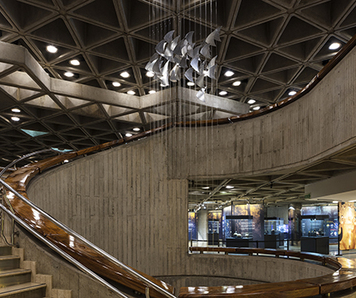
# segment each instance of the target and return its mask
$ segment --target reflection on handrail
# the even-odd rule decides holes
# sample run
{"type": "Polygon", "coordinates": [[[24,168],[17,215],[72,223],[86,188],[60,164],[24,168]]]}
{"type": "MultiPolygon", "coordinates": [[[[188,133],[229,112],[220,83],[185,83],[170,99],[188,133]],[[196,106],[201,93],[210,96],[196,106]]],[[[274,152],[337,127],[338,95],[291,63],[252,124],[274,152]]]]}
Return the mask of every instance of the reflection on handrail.
{"type": "Polygon", "coordinates": [[[40,240],[60,255],[68,261],[75,265],[75,266],[101,283],[106,287],[117,294],[121,297],[126,298],[130,298],[121,292],[116,288],[99,276],[79,262],[68,254],[53,244],[39,233],[34,230],[18,217],[14,214],[9,211],[6,207],[0,204],[0,208],[9,216],[29,232],[40,240]]]}
{"type": "Polygon", "coordinates": [[[30,206],[39,213],[44,216],[51,221],[61,228],[69,234],[79,239],[89,247],[98,252],[103,256],[107,258],[118,266],[131,274],[139,280],[143,282],[147,286],[153,288],[165,296],[173,298],[175,296],[163,288],[154,283],[143,276],[128,266],[119,261],[115,258],[98,247],[77,233],[54,218],[45,212],[37,206],[32,202],[22,195],[0,178],[0,183],[24,202],[30,206]]]}

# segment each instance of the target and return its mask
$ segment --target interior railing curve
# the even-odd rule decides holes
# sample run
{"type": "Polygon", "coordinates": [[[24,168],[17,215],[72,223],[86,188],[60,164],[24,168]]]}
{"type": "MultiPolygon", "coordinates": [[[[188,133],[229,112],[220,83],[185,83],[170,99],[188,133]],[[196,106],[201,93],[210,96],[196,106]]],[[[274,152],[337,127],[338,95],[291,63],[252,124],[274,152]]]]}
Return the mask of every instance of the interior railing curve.
{"type": "Polygon", "coordinates": [[[251,248],[213,247],[190,247],[190,252],[209,253],[224,253],[225,255],[232,254],[248,254],[249,256],[268,255],[278,258],[288,258],[297,259],[301,261],[313,261],[329,267],[335,270],[335,272],[318,277],[309,278],[292,281],[236,286],[204,287],[184,287],[180,288],[179,298],[212,297],[268,297],[308,297],[327,294],[353,288],[356,284],[356,261],[340,257],[333,257],[316,253],[300,252],[275,249],[251,248]]]}
{"type": "MultiPolygon", "coordinates": [[[[29,182],[36,174],[74,158],[144,138],[174,127],[205,126],[227,124],[241,121],[257,117],[283,107],[295,101],[312,90],[351,50],[356,44],[356,37],[355,35],[312,80],[309,84],[296,94],[278,103],[273,104],[262,109],[243,115],[214,120],[179,122],[170,123],[163,126],[139,133],[131,137],[128,137],[74,152],[64,154],[28,165],[15,171],[5,181],[0,180],[1,184],[6,188],[6,195],[13,210],[17,221],[21,221],[26,225],[30,227],[34,234],[38,233],[49,242],[92,271],[99,275],[122,284],[141,293],[146,293],[149,288],[151,297],[173,297],[173,288],[165,283],[127,266],[121,263],[101,250],[67,227],[55,220],[28,200],[26,189],[29,182]]],[[[214,297],[221,297],[216,292],[214,297]]],[[[352,278],[350,285],[355,282],[352,278]]]]}

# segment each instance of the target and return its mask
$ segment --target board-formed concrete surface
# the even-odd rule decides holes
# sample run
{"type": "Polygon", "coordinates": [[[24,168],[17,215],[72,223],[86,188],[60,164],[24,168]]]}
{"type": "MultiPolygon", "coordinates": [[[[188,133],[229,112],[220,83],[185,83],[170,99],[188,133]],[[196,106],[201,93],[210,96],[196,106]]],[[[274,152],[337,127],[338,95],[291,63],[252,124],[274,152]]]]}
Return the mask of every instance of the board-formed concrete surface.
{"type": "Polygon", "coordinates": [[[43,209],[122,261],[152,276],[187,275],[193,262],[188,262],[187,247],[188,229],[187,216],[188,178],[197,177],[227,177],[270,172],[300,167],[355,143],[356,129],[355,80],[356,82],[356,49],[353,49],[313,90],[302,98],[286,107],[267,115],[233,124],[211,127],[178,128],[166,131],[158,135],[80,159],[41,175],[31,184],[28,193],[30,198],[43,209]]]}

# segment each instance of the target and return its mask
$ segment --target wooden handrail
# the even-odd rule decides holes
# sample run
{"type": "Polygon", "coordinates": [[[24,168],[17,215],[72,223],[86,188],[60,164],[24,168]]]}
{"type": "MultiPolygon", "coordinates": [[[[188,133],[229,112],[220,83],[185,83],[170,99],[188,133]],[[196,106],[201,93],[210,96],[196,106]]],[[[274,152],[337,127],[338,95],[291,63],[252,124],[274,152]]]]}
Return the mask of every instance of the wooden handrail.
{"type": "MultiPolygon", "coordinates": [[[[150,287],[150,297],[167,297],[151,287],[146,285],[131,274],[94,249],[90,247],[80,239],[74,235],[66,231],[48,217],[41,213],[6,189],[6,195],[14,211],[15,215],[25,222],[29,226],[41,235],[92,271],[102,276],[136,291],[144,294],[147,287],[150,287]]],[[[35,163],[30,164],[17,170],[6,178],[5,182],[21,195],[28,199],[26,191],[26,188],[31,179],[37,174],[49,168],[59,164],[67,160],[83,155],[108,148],[125,142],[120,140],[106,143],[102,145],[96,146],[76,152],[69,153],[46,159],[35,163]]],[[[142,276],[170,293],[174,293],[174,288],[166,283],[130,267],[142,276]]]]}
{"type": "MultiPolygon", "coordinates": [[[[6,179],[6,182],[17,191],[27,198],[26,192],[26,188],[30,180],[36,175],[67,160],[73,159],[77,157],[131,142],[146,137],[150,136],[175,127],[188,127],[192,126],[196,127],[228,124],[255,118],[265,114],[270,113],[287,105],[297,100],[312,90],[356,45],[356,36],[354,36],[312,80],[309,84],[302,89],[295,95],[279,102],[268,106],[259,110],[242,115],[219,119],[200,121],[177,122],[171,123],[128,137],[81,150],[46,159],[29,165],[17,170],[6,179]]],[[[134,277],[112,263],[84,245],[82,241],[65,232],[46,217],[37,214],[38,212],[18,198],[9,192],[6,193],[15,211],[16,215],[55,244],[59,246],[72,256],[85,264],[88,268],[101,275],[143,293],[145,292],[145,286],[134,277]]],[[[319,279],[314,279],[306,281],[299,281],[287,283],[290,291],[304,295],[308,295],[317,289],[326,288],[326,281],[319,279]],[[321,283],[316,286],[317,282],[321,283]]],[[[337,272],[341,272],[338,278],[334,279],[336,284],[342,284],[341,280],[354,281],[353,273],[343,273],[344,267],[337,272]]],[[[142,273],[141,274],[172,293],[174,289],[163,282],[148,276],[142,273]]],[[[212,289],[215,297],[224,297],[228,295],[219,287],[212,289]]],[[[286,283],[275,283],[275,291],[286,291],[286,283]]],[[[258,285],[260,290],[256,289],[254,293],[257,295],[258,291],[266,292],[267,285],[258,285]]],[[[190,293],[182,293],[182,297],[196,297],[203,293],[194,294],[190,293]]],[[[164,297],[153,289],[149,294],[153,297],[164,297]]],[[[249,286],[243,286],[245,293],[247,293],[249,286]]],[[[287,296],[290,297],[307,297],[305,296],[287,296]]]]}
{"type": "Polygon", "coordinates": [[[259,254],[289,257],[297,258],[303,261],[308,260],[316,261],[329,266],[336,270],[334,273],[328,274],[320,277],[310,278],[287,282],[280,282],[264,284],[238,286],[202,287],[182,287],[180,290],[179,298],[208,297],[307,297],[321,294],[325,294],[347,289],[354,287],[356,284],[356,261],[338,257],[336,258],[314,253],[298,252],[274,249],[248,248],[200,247],[190,247],[190,252],[219,252],[227,254],[231,253],[238,254],[259,255],[259,254]]]}

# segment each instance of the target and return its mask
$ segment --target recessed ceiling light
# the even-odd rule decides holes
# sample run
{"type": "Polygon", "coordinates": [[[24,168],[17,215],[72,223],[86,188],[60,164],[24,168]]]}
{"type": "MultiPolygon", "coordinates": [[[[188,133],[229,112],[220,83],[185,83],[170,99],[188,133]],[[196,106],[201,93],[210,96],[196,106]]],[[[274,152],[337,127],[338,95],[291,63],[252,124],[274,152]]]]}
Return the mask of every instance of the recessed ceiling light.
{"type": "Polygon", "coordinates": [[[46,48],[47,51],[51,53],[55,53],[59,50],[54,46],[52,45],[48,45],[46,48]]]}
{"type": "Polygon", "coordinates": [[[224,74],[226,77],[230,77],[234,75],[234,72],[229,70],[224,73],[224,74]]]}
{"type": "Polygon", "coordinates": [[[336,203],[335,204],[339,202],[337,201],[332,201],[332,203],[336,203]]]}
{"type": "Polygon", "coordinates": [[[112,82],[112,85],[115,87],[120,87],[121,85],[121,83],[114,81],[116,82],[112,82]]]}
{"type": "Polygon", "coordinates": [[[127,94],[131,95],[135,95],[135,91],[131,90],[130,90],[126,92],[128,93],[127,94]]]}
{"type": "Polygon", "coordinates": [[[233,189],[234,187],[235,186],[227,185],[226,188],[229,189],[233,189]]]}
{"type": "Polygon", "coordinates": [[[123,71],[125,72],[120,73],[121,77],[125,78],[129,78],[130,76],[130,75],[127,71],[123,71]]]}
{"type": "Polygon", "coordinates": [[[291,96],[295,95],[297,92],[293,90],[289,92],[288,95],[291,96]]]}
{"type": "Polygon", "coordinates": [[[255,106],[257,107],[253,107],[253,111],[254,109],[255,111],[260,109],[260,106],[255,106]]]}
{"type": "Polygon", "coordinates": [[[225,90],[221,91],[220,90],[219,95],[223,96],[227,95],[227,91],[223,91],[225,90]]]}
{"type": "Polygon", "coordinates": [[[77,59],[72,59],[71,61],[70,59],[70,64],[74,66],[79,66],[80,65],[80,61],[77,59]]]}
{"type": "Polygon", "coordinates": [[[204,186],[206,187],[202,187],[202,189],[207,190],[211,188],[208,186],[204,186]]]}
{"type": "Polygon", "coordinates": [[[10,118],[12,119],[10,120],[17,121],[15,122],[20,121],[20,118],[15,116],[10,118]]]}
{"type": "Polygon", "coordinates": [[[68,71],[63,74],[67,77],[73,77],[74,75],[74,73],[68,71]]]}
{"type": "Polygon", "coordinates": [[[140,128],[136,127],[132,129],[134,130],[132,131],[137,131],[135,132],[142,130],[140,128]]]}
{"type": "Polygon", "coordinates": [[[152,78],[150,77],[154,77],[155,73],[154,75],[154,72],[150,71],[147,71],[146,74],[146,76],[152,78]]]}
{"type": "Polygon", "coordinates": [[[125,136],[127,137],[131,137],[133,135],[130,133],[126,133],[125,136]]]}
{"type": "Polygon", "coordinates": [[[189,87],[195,86],[195,83],[191,82],[189,82],[188,81],[187,86],[191,86],[189,87]]]}
{"type": "Polygon", "coordinates": [[[10,110],[15,113],[20,113],[21,111],[21,110],[17,108],[14,108],[10,110]]]}
{"type": "Polygon", "coordinates": [[[336,42],[334,43],[332,43],[329,47],[330,50],[335,50],[340,48],[341,46],[341,44],[336,42]]]}
{"type": "Polygon", "coordinates": [[[257,101],[253,99],[250,99],[250,101],[249,99],[247,103],[249,104],[253,104],[257,101]]]}
{"type": "Polygon", "coordinates": [[[153,94],[157,92],[155,90],[151,90],[150,89],[149,94],[153,94]]]}
{"type": "Polygon", "coordinates": [[[232,85],[235,86],[240,86],[241,85],[241,81],[235,81],[235,83],[234,81],[232,85]]]}

